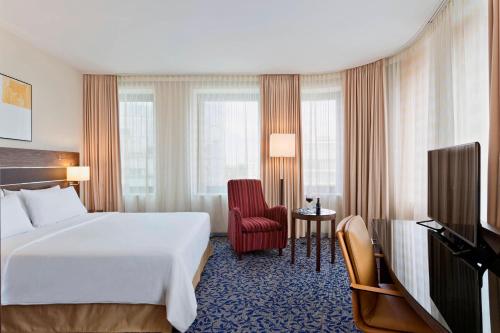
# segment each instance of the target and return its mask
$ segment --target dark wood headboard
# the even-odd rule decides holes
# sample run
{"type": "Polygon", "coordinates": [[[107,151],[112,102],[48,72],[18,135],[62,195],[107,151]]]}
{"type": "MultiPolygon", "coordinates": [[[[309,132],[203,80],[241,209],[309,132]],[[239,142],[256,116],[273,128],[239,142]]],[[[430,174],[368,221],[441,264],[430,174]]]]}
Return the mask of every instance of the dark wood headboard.
{"type": "Polygon", "coordinates": [[[0,188],[15,190],[22,188],[27,189],[38,189],[58,185],[65,187],[69,185],[66,179],[66,166],[79,166],[79,152],[74,152],[39,150],[28,149],[8,148],[0,147],[0,188]]]}

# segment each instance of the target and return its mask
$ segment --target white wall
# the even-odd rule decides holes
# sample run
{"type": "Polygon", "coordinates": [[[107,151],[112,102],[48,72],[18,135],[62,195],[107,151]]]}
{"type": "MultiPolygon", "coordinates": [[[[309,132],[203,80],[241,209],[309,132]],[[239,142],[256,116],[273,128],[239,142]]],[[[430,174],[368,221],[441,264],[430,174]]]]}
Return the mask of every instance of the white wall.
{"type": "Polygon", "coordinates": [[[0,147],[8,147],[71,151],[80,151],[82,140],[83,117],[82,104],[82,73],[71,67],[60,60],[38,49],[16,36],[0,28],[0,73],[7,75],[28,83],[32,84],[32,142],[28,142],[0,139],[0,147]]]}

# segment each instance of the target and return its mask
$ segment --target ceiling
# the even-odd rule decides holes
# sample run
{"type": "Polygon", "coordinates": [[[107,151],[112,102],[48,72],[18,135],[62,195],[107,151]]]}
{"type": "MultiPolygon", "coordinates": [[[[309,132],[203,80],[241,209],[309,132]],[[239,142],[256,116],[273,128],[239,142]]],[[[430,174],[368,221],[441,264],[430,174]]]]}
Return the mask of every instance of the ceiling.
{"type": "Polygon", "coordinates": [[[86,73],[197,74],[224,73],[310,73],[334,71],[361,65],[392,54],[413,38],[432,16],[443,0],[176,0],[43,0],[0,0],[0,26],[86,73]]]}

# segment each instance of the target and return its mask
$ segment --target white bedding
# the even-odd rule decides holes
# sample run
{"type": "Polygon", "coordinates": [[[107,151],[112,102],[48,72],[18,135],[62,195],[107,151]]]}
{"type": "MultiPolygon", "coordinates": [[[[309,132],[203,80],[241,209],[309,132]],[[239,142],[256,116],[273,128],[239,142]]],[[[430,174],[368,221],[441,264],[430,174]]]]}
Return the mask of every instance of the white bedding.
{"type": "Polygon", "coordinates": [[[95,213],[87,214],[2,240],[1,265],[1,276],[2,280],[1,305],[29,304],[121,303],[167,304],[167,319],[178,330],[185,331],[195,319],[197,306],[192,280],[209,241],[210,223],[208,213],[95,213]]]}

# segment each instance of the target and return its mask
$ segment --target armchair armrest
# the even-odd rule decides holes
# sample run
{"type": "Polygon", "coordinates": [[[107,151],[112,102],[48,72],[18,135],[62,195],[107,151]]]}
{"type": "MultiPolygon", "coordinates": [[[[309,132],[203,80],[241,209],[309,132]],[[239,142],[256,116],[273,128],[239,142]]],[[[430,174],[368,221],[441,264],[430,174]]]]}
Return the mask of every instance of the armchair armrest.
{"type": "Polygon", "coordinates": [[[236,222],[239,226],[241,223],[242,218],[241,214],[241,210],[237,207],[235,207],[229,210],[229,218],[230,222],[236,222]]]}
{"type": "Polygon", "coordinates": [[[242,229],[242,218],[240,209],[236,207],[229,209],[228,216],[228,237],[230,241],[237,242],[240,237],[241,237],[242,229]]]}
{"type": "Polygon", "coordinates": [[[390,296],[399,297],[403,297],[403,296],[399,291],[390,289],[384,289],[384,288],[368,286],[354,283],[351,283],[350,288],[353,290],[358,290],[367,292],[371,292],[390,296]]]}
{"type": "Polygon", "coordinates": [[[288,217],[287,207],[280,205],[274,207],[266,209],[265,212],[265,217],[273,220],[279,222],[282,226],[286,226],[288,225],[287,221],[288,217]]]}

